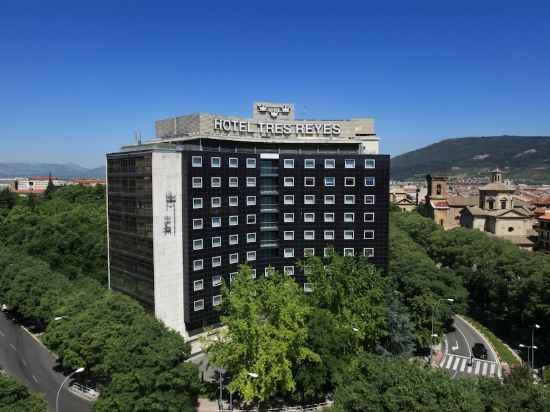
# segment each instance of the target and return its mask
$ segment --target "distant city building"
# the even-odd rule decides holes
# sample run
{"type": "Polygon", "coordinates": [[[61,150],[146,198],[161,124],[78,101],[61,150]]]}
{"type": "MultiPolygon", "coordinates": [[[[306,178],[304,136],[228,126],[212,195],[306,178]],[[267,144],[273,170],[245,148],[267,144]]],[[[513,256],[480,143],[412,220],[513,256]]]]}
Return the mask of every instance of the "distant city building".
{"type": "Polygon", "coordinates": [[[7,189],[11,191],[15,191],[17,187],[17,178],[0,178],[0,191],[2,191],[7,189]]]}
{"type": "Polygon", "coordinates": [[[416,196],[413,200],[410,194],[406,192],[402,186],[397,187],[390,187],[390,202],[394,205],[398,207],[403,211],[412,212],[418,205],[416,196]]]}
{"type": "Polygon", "coordinates": [[[249,119],[202,113],[156,121],[156,139],[123,148],[120,152],[107,154],[109,267],[109,283],[111,288],[135,297],[153,310],[158,318],[188,339],[219,321],[219,307],[222,297],[221,284],[229,284],[244,262],[251,266],[254,277],[268,276],[275,269],[296,279],[306,292],[311,290],[306,267],[303,271],[296,263],[308,255],[323,257],[335,252],[350,256],[365,256],[375,265],[386,269],[388,261],[389,156],[378,154],[379,140],[374,131],[374,121],[368,118],[347,120],[295,120],[293,104],[258,103],[253,106],[253,117],[249,119]]]}
{"type": "Polygon", "coordinates": [[[537,216],[538,225],[536,229],[538,233],[538,242],[537,246],[539,250],[550,252],[550,210],[547,210],[544,214],[537,216]]]}
{"type": "Polygon", "coordinates": [[[17,180],[17,193],[22,195],[29,194],[40,194],[44,192],[48,186],[49,181],[51,180],[54,186],[58,187],[65,186],[68,182],[65,180],[59,179],[53,176],[35,176],[28,178],[22,178],[17,180]]]}
{"type": "Polygon", "coordinates": [[[90,179],[72,179],[67,182],[67,185],[79,185],[87,187],[95,187],[99,185],[105,186],[103,185],[107,184],[105,179],[94,179],[88,178],[90,179]]]}

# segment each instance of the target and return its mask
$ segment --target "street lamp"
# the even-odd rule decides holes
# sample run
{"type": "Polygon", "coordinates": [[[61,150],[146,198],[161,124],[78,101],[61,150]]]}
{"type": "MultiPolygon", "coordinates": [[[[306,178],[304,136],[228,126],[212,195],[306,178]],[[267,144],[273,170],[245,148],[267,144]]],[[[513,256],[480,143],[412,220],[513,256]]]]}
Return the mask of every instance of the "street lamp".
{"type": "Polygon", "coordinates": [[[74,375],[80,373],[84,372],[85,368],[83,367],[77,369],[70,374],[64,379],[57,392],[56,399],[56,412],[59,412],[59,398],[61,390],[66,382],[74,375]]]}
{"type": "Polygon", "coordinates": [[[54,317],[53,320],[55,321],[59,321],[67,318],[67,316],[56,316],[58,317],[54,317]]]}
{"type": "Polygon", "coordinates": [[[534,345],[534,333],[535,329],[540,329],[540,325],[539,325],[535,323],[532,328],[531,350],[532,352],[531,360],[532,368],[533,369],[535,368],[534,357],[534,349],[536,349],[536,347],[534,345]]]}
{"type": "Polygon", "coordinates": [[[438,298],[432,306],[431,325],[430,349],[429,360],[430,367],[431,367],[432,361],[432,360],[433,338],[438,336],[434,332],[434,317],[435,311],[437,304],[441,301],[446,301],[450,303],[451,303],[455,302],[453,298],[438,298]]]}

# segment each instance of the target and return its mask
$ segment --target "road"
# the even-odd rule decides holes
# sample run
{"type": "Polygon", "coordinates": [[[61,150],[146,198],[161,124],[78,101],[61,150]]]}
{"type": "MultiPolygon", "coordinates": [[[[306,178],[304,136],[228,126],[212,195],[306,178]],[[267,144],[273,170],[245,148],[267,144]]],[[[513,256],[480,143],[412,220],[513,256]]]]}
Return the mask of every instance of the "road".
{"type": "MultiPolygon", "coordinates": [[[[55,402],[57,391],[65,377],[62,373],[55,372],[54,368],[56,361],[47,349],[43,346],[30,334],[7,318],[4,313],[0,312],[0,367],[4,369],[11,375],[17,378],[33,392],[41,392],[48,403],[50,410],[55,411],[55,402]]],[[[60,395],[59,412],[86,412],[91,411],[91,403],[75,395],[67,389],[67,383],[60,395]]]]}
{"type": "Polygon", "coordinates": [[[458,317],[454,315],[453,320],[454,330],[445,335],[444,346],[444,356],[440,363],[440,367],[448,370],[455,377],[460,375],[465,376],[473,376],[502,377],[501,367],[496,354],[475,329],[458,317]],[[471,349],[474,344],[480,342],[487,348],[488,354],[487,360],[483,360],[474,358],[472,365],[468,365],[468,361],[472,355],[471,349]]]}

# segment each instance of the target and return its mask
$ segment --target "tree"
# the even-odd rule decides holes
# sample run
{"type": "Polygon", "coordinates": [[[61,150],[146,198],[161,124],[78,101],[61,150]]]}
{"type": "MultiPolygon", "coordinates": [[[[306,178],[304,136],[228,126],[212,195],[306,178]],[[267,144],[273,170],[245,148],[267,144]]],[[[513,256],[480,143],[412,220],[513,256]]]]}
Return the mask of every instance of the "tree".
{"type": "Polygon", "coordinates": [[[4,375],[0,371],[0,412],[47,412],[47,404],[40,395],[31,395],[28,390],[24,386],[14,379],[4,375]]]}
{"type": "Polygon", "coordinates": [[[239,395],[247,402],[263,402],[278,396],[287,396],[295,391],[296,385],[293,370],[308,362],[320,362],[320,356],[306,346],[308,333],[307,320],[311,310],[296,282],[291,278],[277,272],[265,278],[252,280],[250,267],[242,266],[230,289],[224,287],[224,314],[221,318],[226,328],[219,332],[218,340],[208,340],[207,352],[213,364],[224,368],[232,381],[228,385],[230,391],[239,395]],[[251,377],[249,373],[258,374],[256,378],[251,377]]]}

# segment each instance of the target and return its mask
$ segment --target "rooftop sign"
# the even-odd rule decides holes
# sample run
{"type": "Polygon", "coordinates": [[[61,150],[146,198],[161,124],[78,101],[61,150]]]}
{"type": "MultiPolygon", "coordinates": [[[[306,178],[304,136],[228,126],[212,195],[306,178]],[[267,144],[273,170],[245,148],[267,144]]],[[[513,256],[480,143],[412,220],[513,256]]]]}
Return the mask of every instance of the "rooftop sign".
{"type": "Polygon", "coordinates": [[[222,119],[214,118],[214,130],[232,133],[245,133],[265,135],[274,135],[287,136],[291,135],[306,136],[338,136],[341,132],[341,125],[334,123],[308,123],[304,122],[288,123],[275,123],[256,121],[246,121],[227,119],[222,119]]]}

